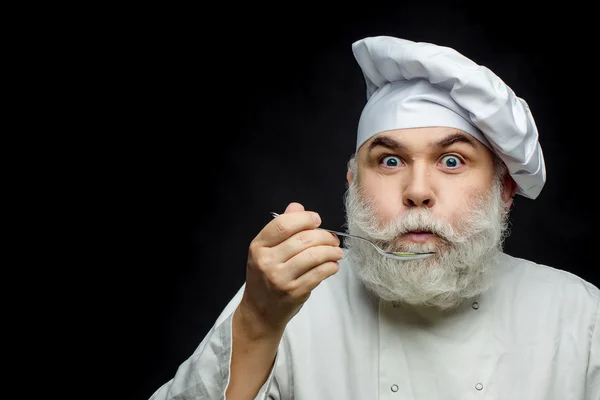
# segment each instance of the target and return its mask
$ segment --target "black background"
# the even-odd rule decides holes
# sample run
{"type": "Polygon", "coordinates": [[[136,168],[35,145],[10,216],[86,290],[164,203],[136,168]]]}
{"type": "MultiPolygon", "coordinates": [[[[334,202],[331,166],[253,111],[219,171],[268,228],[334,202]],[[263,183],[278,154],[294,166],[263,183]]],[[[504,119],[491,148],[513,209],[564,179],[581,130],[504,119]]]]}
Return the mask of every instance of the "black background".
{"type": "MultiPolygon", "coordinates": [[[[179,8],[148,5],[127,13],[96,63],[104,73],[95,78],[107,99],[97,111],[99,125],[108,132],[96,142],[105,152],[92,177],[99,183],[94,196],[102,204],[92,212],[111,233],[111,240],[93,244],[93,254],[103,257],[101,303],[106,304],[102,339],[113,343],[108,380],[120,385],[118,398],[145,399],[175,374],[178,365],[194,351],[228,301],[244,282],[247,248],[251,240],[270,219],[269,211],[282,212],[292,200],[320,213],[324,227],[339,229],[344,222],[342,196],[345,190],[346,163],[354,150],[356,124],[365,99],[364,81],[351,52],[351,42],[366,36],[384,34],[449,46],[493,70],[529,104],[536,119],[547,166],[547,184],[537,201],[518,197],[511,216],[512,234],[505,245],[508,253],[572,272],[595,284],[600,284],[591,248],[596,235],[591,224],[596,215],[597,147],[598,130],[596,39],[588,11],[573,4],[527,8],[524,3],[474,2],[409,2],[345,3],[337,7],[326,4],[276,3],[269,5],[221,3],[179,8]]],[[[101,34],[94,46],[103,46],[101,34]]]]}

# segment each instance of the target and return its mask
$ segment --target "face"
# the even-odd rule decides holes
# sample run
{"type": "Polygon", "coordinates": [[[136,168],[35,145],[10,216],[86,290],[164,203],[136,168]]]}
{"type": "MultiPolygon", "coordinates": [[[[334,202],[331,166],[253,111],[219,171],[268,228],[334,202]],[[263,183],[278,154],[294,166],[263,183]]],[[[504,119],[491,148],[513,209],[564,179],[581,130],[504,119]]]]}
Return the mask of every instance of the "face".
{"type": "Polygon", "coordinates": [[[399,261],[382,258],[367,243],[360,241],[349,241],[346,246],[353,249],[358,261],[359,275],[367,285],[383,299],[448,308],[458,305],[462,299],[476,295],[485,289],[487,283],[485,271],[489,268],[503,238],[507,213],[515,187],[510,177],[497,170],[494,155],[483,145],[468,134],[452,128],[436,127],[388,131],[375,136],[361,146],[356,156],[356,168],[349,169],[347,177],[349,183],[346,204],[349,232],[372,238],[385,249],[391,251],[435,251],[436,255],[425,259],[409,261],[399,261]]]}

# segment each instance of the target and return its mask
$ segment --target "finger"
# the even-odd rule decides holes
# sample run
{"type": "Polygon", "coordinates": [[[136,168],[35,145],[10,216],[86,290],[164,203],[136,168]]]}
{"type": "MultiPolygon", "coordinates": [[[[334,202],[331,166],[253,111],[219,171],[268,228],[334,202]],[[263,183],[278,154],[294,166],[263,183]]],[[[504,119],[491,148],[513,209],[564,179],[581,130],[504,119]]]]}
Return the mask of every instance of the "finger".
{"type": "Polygon", "coordinates": [[[296,212],[301,211],[305,211],[305,209],[303,205],[299,203],[295,202],[291,202],[287,207],[284,213],[296,212]]]}
{"type": "Polygon", "coordinates": [[[340,246],[340,239],[335,235],[327,231],[320,229],[311,229],[298,232],[293,235],[289,238],[271,249],[276,255],[278,262],[286,262],[293,257],[310,247],[323,246],[323,245],[334,246],[340,246]]]}
{"type": "Polygon", "coordinates": [[[293,257],[284,264],[282,269],[287,275],[287,279],[291,281],[297,279],[319,265],[330,262],[336,262],[343,258],[344,254],[342,249],[340,247],[324,245],[325,246],[317,246],[308,248],[293,257]]]}
{"type": "Polygon", "coordinates": [[[281,243],[300,231],[318,228],[322,220],[317,213],[310,211],[296,211],[280,215],[268,223],[259,233],[255,239],[256,243],[260,246],[267,247],[272,247],[281,243]]]}
{"type": "Polygon", "coordinates": [[[318,265],[296,279],[293,283],[294,290],[290,293],[295,297],[300,297],[305,295],[315,289],[321,282],[338,272],[339,268],[339,262],[335,261],[331,261],[318,265]]]}

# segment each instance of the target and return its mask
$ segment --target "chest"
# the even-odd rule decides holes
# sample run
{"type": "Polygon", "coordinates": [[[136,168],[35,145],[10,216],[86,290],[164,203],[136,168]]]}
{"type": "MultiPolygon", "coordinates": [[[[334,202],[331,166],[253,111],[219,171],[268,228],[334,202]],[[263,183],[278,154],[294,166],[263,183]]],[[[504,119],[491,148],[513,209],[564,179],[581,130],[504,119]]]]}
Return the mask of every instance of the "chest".
{"type": "Polygon", "coordinates": [[[436,399],[455,400],[482,399],[491,400],[508,399],[547,400],[577,398],[584,386],[585,372],[581,362],[582,351],[575,340],[567,340],[549,324],[541,326],[532,318],[529,326],[520,320],[518,326],[503,320],[494,313],[476,304],[450,318],[439,320],[436,316],[410,313],[400,307],[379,306],[370,313],[343,313],[328,314],[324,309],[322,315],[302,324],[303,329],[291,333],[287,342],[287,364],[291,371],[283,383],[295,399],[380,399],[427,400],[436,399]]]}

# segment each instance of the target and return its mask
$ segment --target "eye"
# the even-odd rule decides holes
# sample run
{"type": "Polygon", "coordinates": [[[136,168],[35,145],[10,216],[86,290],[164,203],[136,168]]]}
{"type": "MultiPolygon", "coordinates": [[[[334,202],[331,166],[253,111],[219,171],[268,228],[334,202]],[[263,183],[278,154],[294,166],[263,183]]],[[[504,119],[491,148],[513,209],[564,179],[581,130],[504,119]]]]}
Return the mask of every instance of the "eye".
{"type": "Polygon", "coordinates": [[[459,167],[462,162],[461,159],[456,156],[450,155],[449,155],[442,158],[442,165],[445,167],[452,169],[459,167]]]}
{"type": "Polygon", "coordinates": [[[381,162],[387,167],[392,168],[397,167],[401,165],[401,160],[399,157],[393,156],[387,156],[383,158],[382,157],[381,162]]]}

